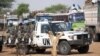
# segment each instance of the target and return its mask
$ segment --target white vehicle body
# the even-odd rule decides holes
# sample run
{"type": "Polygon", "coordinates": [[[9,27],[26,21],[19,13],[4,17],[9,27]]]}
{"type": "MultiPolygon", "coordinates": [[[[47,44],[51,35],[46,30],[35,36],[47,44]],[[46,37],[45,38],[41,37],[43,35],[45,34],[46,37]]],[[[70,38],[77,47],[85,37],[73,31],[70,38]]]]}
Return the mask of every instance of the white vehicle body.
{"type": "MultiPolygon", "coordinates": [[[[52,45],[49,35],[46,33],[44,33],[40,32],[44,29],[41,29],[42,25],[48,25],[50,24],[46,21],[47,22],[37,22],[36,27],[37,27],[34,32],[35,32],[35,35],[33,35],[33,44],[37,45],[39,47],[51,47],[52,45]]],[[[77,37],[77,35],[86,35],[84,34],[88,35],[88,33],[87,32],[79,31],[60,31],[64,33],[64,34],[60,39],[61,41],[61,39],[69,41],[73,41],[78,40],[77,37]]],[[[53,23],[65,23],[62,21],[52,21],[54,22],[50,22],[53,23]]],[[[59,31],[58,33],[60,33],[59,31]]],[[[88,36],[88,38],[89,38],[89,37],[88,36]]]]}
{"type": "Polygon", "coordinates": [[[11,24],[15,26],[17,26],[19,23],[18,19],[8,19],[7,23],[9,27],[10,23],[11,24]]]}

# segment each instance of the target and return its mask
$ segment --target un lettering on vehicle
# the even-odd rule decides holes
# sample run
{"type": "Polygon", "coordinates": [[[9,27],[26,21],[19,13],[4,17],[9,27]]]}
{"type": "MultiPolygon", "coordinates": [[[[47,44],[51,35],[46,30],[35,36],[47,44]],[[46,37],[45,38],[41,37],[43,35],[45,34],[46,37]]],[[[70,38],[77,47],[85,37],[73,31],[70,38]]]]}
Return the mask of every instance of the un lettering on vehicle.
{"type": "Polygon", "coordinates": [[[43,40],[43,45],[50,45],[50,40],[45,38],[43,40]]]}

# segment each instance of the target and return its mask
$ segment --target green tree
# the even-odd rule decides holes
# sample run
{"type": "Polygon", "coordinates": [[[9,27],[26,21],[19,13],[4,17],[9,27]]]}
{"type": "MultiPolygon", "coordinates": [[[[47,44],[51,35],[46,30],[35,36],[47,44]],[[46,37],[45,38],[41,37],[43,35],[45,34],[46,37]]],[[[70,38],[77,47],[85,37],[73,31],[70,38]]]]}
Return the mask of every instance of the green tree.
{"type": "Polygon", "coordinates": [[[22,4],[19,5],[16,11],[17,11],[17,15],[20,16],[22,16],[23,13],[25,13],[29,12],[29,7],[28,9],[29,5],[27,4],[22,3],[22,4]]]}
{"type": "Polygon", "coordinates": [[[57,12],[66,10],[68,7],[68,6],[61,4],[56,4],[58,5],[53,5],[49,7],[45,8],[46,13],[47,12],[56,13],[57,12]]]}
{"type": "Polygon", "coordinates": [[[12,4],[13,1],[14,3],[14,0],[0,0],[0,12],[2,12],[2,8],[10,8],[12,4]]]}
{"type": "Polygon", "coordinates": [[[12,3],[11,2],[15,1],[13,0],[0,0],[0,7],[4,8],[7,7],[11,7],[12,3]]]}

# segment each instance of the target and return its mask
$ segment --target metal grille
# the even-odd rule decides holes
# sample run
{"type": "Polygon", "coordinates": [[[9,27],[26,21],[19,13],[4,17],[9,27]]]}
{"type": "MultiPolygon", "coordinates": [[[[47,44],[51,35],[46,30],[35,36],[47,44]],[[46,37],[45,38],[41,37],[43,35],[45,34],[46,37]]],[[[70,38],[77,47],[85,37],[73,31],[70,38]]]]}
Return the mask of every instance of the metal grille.
{"type": "Polygon", "coordinates": [[[88,35],[86,34],[82,34],[84,35],[77,35],[77,39],[88,39],[88,35]]]}

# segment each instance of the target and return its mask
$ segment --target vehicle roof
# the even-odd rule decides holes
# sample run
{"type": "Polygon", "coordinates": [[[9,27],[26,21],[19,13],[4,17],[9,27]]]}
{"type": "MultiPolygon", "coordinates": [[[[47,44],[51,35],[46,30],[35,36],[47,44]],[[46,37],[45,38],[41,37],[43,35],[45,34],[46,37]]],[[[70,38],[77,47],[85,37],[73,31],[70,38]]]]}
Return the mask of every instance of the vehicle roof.
{"type": "Polygon", "coordinates": [[[65,21],[50,21],[53,23],[63,22],[65,21]]]}
{"type": "Polygon", "coordinates": [[[68,15],[68,13],[37,13],[37,16],[57,16],[68,15]]]}
{"type": "Polygon", "coordinates": [[[43,24],[48,24],[49,22],[54,23],[58,23],[63,22],[65,21],[41,21],[43,22],[38,22],[36,23],[43,24]]]}
{"type": "Polygon", "coordinates": [[[29,21],[36,21],[36,19],[32,18],[34,19],[29,19],[29,21]]]}

